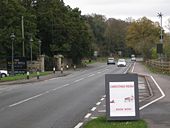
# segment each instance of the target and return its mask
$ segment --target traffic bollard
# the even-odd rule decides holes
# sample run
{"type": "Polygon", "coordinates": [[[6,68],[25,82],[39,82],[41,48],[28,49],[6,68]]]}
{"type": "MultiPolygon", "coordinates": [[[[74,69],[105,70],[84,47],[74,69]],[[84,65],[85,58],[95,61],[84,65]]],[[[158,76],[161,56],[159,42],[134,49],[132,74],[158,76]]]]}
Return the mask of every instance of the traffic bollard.
{"type": "Polygon", "coordinates": [[[27,71],[27,79],[29,79],[29,75],[30,75],[29,71],[27,71]]]}
{"type": "Polygon", "coordinates": [[[55,74],[55,67],[53,67],[53,74],[55,74]]]}
{"type": "Polygon", "coordinates": [[[67,64],[66,67],[67,71],[69,67],[67,64]]]}
{"type": "Polygon", "coordinates": [[[37,73],[37,79],[39,79],[40,74],[38,70],[37,73]]]}
{"type": "Polygon", "coordinates": [[[61,73],[63,73],[63,67],[61,67],[61,73]]]}
{"type": "Polygon", "coordinates": [[[74,65],[74,70],[76,70],[76,65],[74,65]]]}

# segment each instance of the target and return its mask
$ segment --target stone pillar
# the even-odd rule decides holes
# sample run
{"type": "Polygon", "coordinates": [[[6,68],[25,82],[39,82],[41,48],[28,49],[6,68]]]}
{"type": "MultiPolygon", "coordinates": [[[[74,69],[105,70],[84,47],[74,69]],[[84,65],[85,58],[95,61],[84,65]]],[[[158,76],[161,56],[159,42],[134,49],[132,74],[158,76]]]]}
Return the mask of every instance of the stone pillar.
{"type": "Polygon", "coordinates": [[[54,55],[55,61],[55,65],[54,65],[58,71],[59,70],[60,70],[63,65],[63,60],[64,56],[62,55],[54,55]]]}
{"type": "Polygon", "coordinates": [[[45,71],[45,55],[40,55],[40,71],[43,72],[45,71]]]}

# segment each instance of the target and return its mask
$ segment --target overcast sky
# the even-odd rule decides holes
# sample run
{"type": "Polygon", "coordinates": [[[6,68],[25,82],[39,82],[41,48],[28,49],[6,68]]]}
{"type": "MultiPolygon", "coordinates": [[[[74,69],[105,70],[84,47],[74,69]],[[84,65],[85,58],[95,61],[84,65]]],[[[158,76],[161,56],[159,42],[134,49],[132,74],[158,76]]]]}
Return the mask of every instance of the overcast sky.
{"type": "Polygon", "coordinates": [[[162,12],[163,16],[163,26],[165,26],[167,22],[167,19],[170,18],[170,0],[128,0],[64,0],[65,5],[69,5],[73,8],[78,7],[82,12],[82,14],[90,14],[94,13],[104,15],[108,18],[113,18],[125,20],[126,18],[131,17],[134,19],[137,19],[142,17],[145,16],[153,21],[157,21],[160,22],[160,20],[157,16],[157,13],[162,12]]]}

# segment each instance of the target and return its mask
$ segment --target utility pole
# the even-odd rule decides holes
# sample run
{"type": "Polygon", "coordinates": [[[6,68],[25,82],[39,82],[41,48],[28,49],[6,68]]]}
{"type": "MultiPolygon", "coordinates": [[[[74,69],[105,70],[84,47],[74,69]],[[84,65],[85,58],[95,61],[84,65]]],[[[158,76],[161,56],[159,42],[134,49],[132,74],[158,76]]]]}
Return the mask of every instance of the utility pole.
{"type": "Polygon", "coordinates": [[[160,44],[162,49],[162,53],[160,53],[160,60],[164,59],[163,58],[163,34],[162,21],[162,17],[163,15],[160,11],[160,14],[159,12],[157,16],[160,18],[160,24],[161,28],[160,35],[160,44]]]}
{"type": "Polygon", "coordinates": [[[160,36],[160,43],[163,43],[163,33],[162,22],[162,18],[163,14],[160,12],[159,14],[158,12],[158,16],[160,19],[160,23],[161,27],[160,36]]]}
{"type": "Polygon", "coordinates": [[[31,35],[30,42],[30,57],[31,61],[30,59],[31,63],[31,72],[32,70],[32,47],[33,39],[31,35]]]}
{"type": "Polygon", "coordinates": [[[12,46],[11,50],[12,50],[11,63],[12,61],[11,66],[11,75],[14,76],[14,71],[15,73],[14,66],[14,43],[15,37],[14,33],[11,33],[10,37],[12,41],[12,46]]]}
{"type": "Polygon", "coordinates": [[[25,48],[24,37],[25,39],[24,34],[24,17],[22,15],[21,27],[22,25],[22,41],[23,47],[22,45],[23,49],[23,57],[25,57],[25,48]]]}

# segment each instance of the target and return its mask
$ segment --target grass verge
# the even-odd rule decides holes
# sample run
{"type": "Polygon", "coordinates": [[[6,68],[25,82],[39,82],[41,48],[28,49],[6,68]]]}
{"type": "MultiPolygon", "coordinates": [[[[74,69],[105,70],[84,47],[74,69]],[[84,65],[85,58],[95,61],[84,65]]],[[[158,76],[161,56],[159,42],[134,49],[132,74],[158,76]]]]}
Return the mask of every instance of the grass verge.
{"type": "MultiPolygon", "coordinates": [[[[18,74],[14,76],[10,76],[6,77],[0,79],[0,82],[11,81],[20,80],[28,78],[27,77],[27,75],[25,74],[18,74]]],[[[40,76],[48,75],[52,73],[53,72],[40,72],[40,76]]],[[[30,78],[38,76],[37,75],[37,73],[35,72],[30,74],[30,78]]]]}
{"type": "Polygon", "coordinates": [[[144,120],[134,121],[114,121],[110,122],[112,121],[107,121],[105,117],[100,117],[96,119],[94,119],[86,123],[83,127],[84,128],[147,128],[147,124],[144,120]]]}

